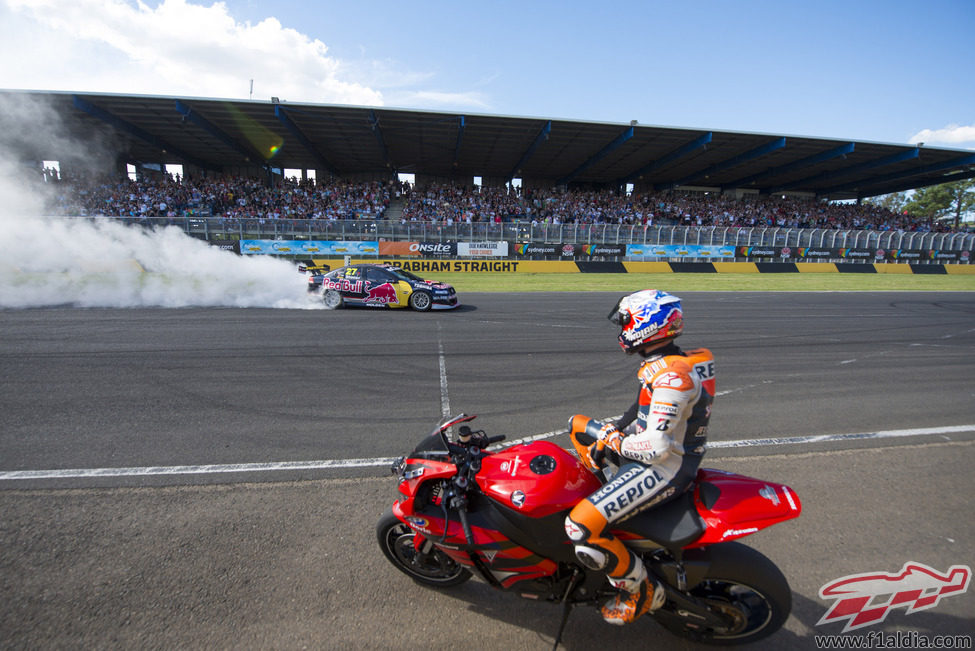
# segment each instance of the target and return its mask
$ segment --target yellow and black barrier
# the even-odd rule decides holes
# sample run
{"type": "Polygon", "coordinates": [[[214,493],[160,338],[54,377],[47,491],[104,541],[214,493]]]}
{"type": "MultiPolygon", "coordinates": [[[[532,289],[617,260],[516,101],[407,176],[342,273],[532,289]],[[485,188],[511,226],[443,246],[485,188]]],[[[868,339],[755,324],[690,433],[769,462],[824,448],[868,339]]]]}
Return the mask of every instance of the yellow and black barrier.
{"type": "MultiPolygon", "coordinates": [[[[391,264],[419,274],[448,273],[496,274],[543,273],[731,273],[735,274],[798,273],[928,274],[962,274],[975,275],[975,265],[967,264],[873,263],[789,262],[668,262],[664,261],[618,262],[566,261],[443,259],[395,259],[353,258],[352,263],[376,263],[391,264]]],[[[344,258],[313,258],[314,263],[336,269],[345,264],[344,258]]]]}

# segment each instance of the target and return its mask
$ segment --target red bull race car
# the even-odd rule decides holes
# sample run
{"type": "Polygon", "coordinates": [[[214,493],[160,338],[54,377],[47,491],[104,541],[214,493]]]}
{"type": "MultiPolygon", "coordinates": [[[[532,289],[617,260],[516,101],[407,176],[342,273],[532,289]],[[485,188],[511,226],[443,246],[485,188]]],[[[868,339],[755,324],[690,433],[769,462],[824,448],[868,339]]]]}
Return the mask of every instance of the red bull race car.
{"type": "Polygon", "coordinates": [[[357,305],[373,307],[403,308],[408,307],[417,311],[428,311],[434,309],[452,309],[459,305],[455,289],[451,285],[425,280],[409,272],[391,265],[369,264],[354,264],[321,274],[310,274],[309,279],[309,290],[321,293],[326,309],[335,309],[348,305],[357,305]]]}

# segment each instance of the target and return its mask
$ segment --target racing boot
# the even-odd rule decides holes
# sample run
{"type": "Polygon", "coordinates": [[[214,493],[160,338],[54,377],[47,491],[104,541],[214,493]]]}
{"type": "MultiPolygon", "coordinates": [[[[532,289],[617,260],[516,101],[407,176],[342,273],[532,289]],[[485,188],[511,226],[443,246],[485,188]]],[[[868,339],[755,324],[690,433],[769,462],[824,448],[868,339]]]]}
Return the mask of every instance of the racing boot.
{"type": "Polygon", "coordinates": [[[634,568],[622,578],[608,576],[609,581],[621,591],[617,596],[606,603],[601,610],[602,616],[607,623],[618,625],[628,624],[633,622],[646,613],[651,612],[661,607],[665,601],[665,591],[662,585],[655,579],[649,576],[644,565],[639,559],[632,557],[634,568]]]}

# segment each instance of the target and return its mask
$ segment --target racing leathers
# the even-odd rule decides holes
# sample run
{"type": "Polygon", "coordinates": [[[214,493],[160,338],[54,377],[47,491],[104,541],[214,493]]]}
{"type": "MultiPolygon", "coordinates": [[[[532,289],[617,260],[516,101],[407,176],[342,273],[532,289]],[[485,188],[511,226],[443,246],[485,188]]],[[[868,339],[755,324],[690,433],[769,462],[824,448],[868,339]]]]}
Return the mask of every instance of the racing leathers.
{"type": "Polygon", "coordinates": [[[575,545],[577,557],[591,569],[606,571],[611,584],[626,592],[603,607],[603,616],[608,622],[621,624],[631,622],[641,615],[662,605],[664,597],[662,588],[649,578],[641,560],[610,532],[611,525],[677,497],[691,485],[703,455],[715,384],[713,355],[706,349],[683,351],[671,341],[663,347],[653,350],[641,364],[638,374],[640,389],[636,403],[615,423],[605,423],[580,415],[573,416],[569,424],[573,443],[583,462],[593,469],[597,468],[591,456],[597,440],[603,439],[607,456],[619,469],[611,480],[572,509],[565,522],[567,534],[575,545]]]}

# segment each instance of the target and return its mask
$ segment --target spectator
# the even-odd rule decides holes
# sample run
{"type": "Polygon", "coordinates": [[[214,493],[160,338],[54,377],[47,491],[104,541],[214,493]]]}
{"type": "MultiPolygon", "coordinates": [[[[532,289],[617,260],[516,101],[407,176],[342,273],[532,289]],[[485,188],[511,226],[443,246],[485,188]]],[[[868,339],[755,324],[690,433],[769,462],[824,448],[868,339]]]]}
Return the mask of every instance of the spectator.
{"type": "Polygon", "coordinates": [[[508,186],[495,187],[461,186],[439,183],[419,188],[408,183],[371,181],[278,179],[270,185],[258,179],[228,176],[192,178],[163,176],[123,179],[66,178],[46,170],[42,178],[55,190],[48,208],[54,214],[142,218],[215,217],[231,220],[257,220],[262,223],[311,219],[328,220],[383,219],[393,197],[404,204],[400,222],[431,222],[446,225],[523,221],[544,225],[560,224],[677,225],[692,227],[814,229],[943,232],[952,230],[949,224],[898,214],[873,204],[839,204],[789,197],[758,195],[735,196],[711,193],[675,192],[625,194],[608,190],[594,191],[570,190],[563,188],[522,190],[508,186]]]}

